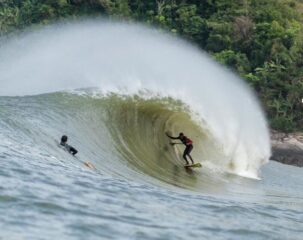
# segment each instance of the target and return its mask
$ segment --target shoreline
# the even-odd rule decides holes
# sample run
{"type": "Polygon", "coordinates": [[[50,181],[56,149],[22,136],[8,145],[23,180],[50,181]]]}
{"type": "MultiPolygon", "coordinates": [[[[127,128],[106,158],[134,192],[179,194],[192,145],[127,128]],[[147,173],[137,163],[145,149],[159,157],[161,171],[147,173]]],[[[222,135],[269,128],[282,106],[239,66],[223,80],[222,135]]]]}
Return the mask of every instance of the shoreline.
{"type": "Polygon", "coordinates": [[[303,167],[303,132],[284,133],[275,130],[271,130],[271,137],[272,155],[270,158],[270,160],[276,161],[281,163],[295,166],[299,167],[303,167]]]}

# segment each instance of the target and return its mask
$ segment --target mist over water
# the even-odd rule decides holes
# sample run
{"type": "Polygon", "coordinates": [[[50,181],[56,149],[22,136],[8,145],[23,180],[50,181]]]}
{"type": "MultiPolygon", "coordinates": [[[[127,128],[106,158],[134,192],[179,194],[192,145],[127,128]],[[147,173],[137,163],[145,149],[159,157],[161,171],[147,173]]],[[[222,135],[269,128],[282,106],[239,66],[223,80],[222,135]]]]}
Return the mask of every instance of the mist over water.
{"type": "MultiPolygon", "coordinates": [[[[169,97],[180,101],[188,107],[192,119],[208,137],[208,140],[212,142],[212,146],[196,146],[196,149],[209,147],[208,156],[199,156],[214,167],[245,176],[256,177],[260,166],[268,161],[270,154],[269,136],[266,121],[257,101],[248,87],[235,75],[216,63],[200,50],[186,42],[153,29],[148,29],[139,25],[135,25],[116,23],[109,23],[98,21],[87,21],[79,23],[54,25],[41,30],[27,33],[2,45],[0,56],[1,85],[0,92],[1,96],[11,96],[30,95],[81,88],[96,87],[104,94],[113,93],[131,96],[138,94],[144,98],[156,97],[160,98],[169,97]]],[[[180,126],[173,134],[187,130],[180,126]]]]}

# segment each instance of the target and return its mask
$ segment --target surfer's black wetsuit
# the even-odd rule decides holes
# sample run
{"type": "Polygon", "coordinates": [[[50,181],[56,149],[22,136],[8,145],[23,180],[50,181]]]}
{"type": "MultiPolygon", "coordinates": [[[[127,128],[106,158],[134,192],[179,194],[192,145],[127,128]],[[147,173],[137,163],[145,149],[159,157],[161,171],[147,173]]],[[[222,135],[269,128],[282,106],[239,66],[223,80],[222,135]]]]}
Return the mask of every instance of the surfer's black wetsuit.
{"type": "Polygon", "coordinates": [[[69,152],[73,155],[77,154],[78,152],[75,148],[67,144],[67,138],[68,140],[67,136],[63,135],[65,136],[62,136],[61,140],[60,145],[64,146],[67,150],[69,152]]]}
{"type": "Polygon", "coordinates": [[[60,145],[64,146],[67,150],[69,152],[73,155],[77,154],[78,151],[73,147],[67,144],[68,143],[61,142],[60,145]]]}
{"type": "Polygon", "coordinates": [[[178,137],[174,137],[170,136],[166,133],[167,136],[172,139],[179,140],[183,143],[186,147],[183,153],[183,157],[188,165],[189,163],[186,156],[188,156],[192,162],[193,165],[194,163],[194,162],[190,154],[191,150],[192,152],[193,147],[192,140],[187,137],[182,134],[184,133],[180,133],[178,137]]]}

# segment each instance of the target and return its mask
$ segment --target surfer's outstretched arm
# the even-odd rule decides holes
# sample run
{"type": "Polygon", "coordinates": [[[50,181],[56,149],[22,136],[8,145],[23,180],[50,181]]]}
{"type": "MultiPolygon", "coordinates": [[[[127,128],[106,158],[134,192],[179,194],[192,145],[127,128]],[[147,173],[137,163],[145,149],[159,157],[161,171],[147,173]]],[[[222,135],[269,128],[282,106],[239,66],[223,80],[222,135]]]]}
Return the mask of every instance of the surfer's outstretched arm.
{"type": "Polygon", "coordinates": [[[165,133],[169,138],[177,140],[178,139],[180,138],[178,137],[174,137],[170,136],[167,132],[165,133]]]}

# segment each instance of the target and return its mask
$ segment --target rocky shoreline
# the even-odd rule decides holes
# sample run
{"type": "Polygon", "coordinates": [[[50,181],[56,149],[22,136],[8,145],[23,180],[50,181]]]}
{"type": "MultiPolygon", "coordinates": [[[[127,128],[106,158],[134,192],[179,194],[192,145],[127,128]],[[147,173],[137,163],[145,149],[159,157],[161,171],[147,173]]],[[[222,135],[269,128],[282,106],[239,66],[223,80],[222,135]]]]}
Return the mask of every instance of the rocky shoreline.
{"type": "Polygon", "coordinates": [[[288,133],[284,133],[272,130],[271,134],[272,154],[271,159],[272,160],[280,162],[284,164],[292,165],[300,167],[303,167],[303,132],[288,133]]]}

